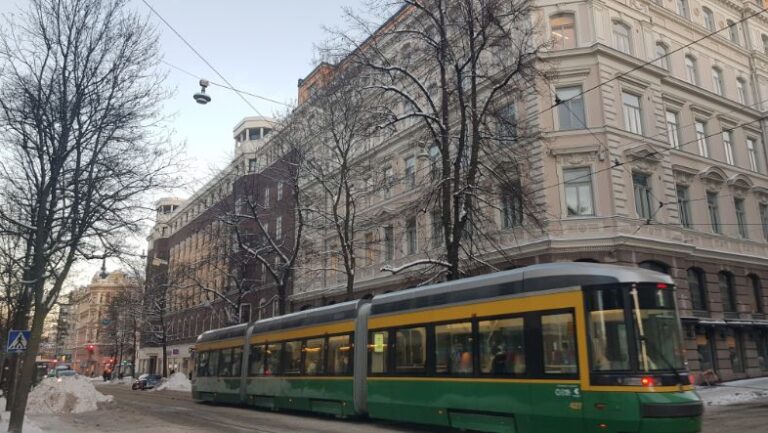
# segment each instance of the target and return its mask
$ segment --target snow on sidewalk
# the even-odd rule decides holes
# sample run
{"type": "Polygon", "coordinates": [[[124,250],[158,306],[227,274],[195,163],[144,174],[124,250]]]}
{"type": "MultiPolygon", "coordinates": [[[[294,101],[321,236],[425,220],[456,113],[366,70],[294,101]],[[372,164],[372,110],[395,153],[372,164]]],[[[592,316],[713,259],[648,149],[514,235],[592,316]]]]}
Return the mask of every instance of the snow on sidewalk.
{"type": "Polygon", "coordinates": [[[105,403],[113,401],[114,397],[110,395],[104,395],[96,389],[91,381],[81,376],[59,378],[46,378],[33,388],[29,395],[27,407],[27,413],[34,414],[54,414],[77,413],[99,410],[99,403],[105,403]]]}
{"type": "MultiPolygon", "coordinates": [[[[0,397],[0,432],[7,432],[10,418],[10,412],[3,411],[6,405],[6,401],[5,398],[0,397]]],[[[23,429],[24,433],[44,433],[45,431],[41,429],[38,425],[33,422],[27,417],[25,415],[25,419],[23,429]]]]}
{"type": "Polygon", "coordinates": [[[764,377],[727,382],[710,387],[702,386],[695,389],[704,402],[705,406],[723,406],[747,402],[754,400],[768,398],[768,377],[764,377]]]}
{"type": "Polygon", "coordinates": [[[191,392],[191,382],[184,373],[174,373],[169,379],[156,388],[157,391],[167,390],[172,391],[176,391],[191,392]]]}

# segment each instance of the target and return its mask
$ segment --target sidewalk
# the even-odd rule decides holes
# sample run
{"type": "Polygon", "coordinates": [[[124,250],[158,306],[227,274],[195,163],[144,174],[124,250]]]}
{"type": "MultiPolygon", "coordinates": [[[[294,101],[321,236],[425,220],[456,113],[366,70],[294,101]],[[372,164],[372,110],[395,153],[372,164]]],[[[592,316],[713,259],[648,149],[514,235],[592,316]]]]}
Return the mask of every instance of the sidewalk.
{"type": "Polygon", "coordinates": [[[705,406],[724,406],[756,400],[763,399],[768,399],[768,377],[749,379],[727,382],[710,387],[704,386],[698,387],[695,389],[704,402],[705,406]]]}

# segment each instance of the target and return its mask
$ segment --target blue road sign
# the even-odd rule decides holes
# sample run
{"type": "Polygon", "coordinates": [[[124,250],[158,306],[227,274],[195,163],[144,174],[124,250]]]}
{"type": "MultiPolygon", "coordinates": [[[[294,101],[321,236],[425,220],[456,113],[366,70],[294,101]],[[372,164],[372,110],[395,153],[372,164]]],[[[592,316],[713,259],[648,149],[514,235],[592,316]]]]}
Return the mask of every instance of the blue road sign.
{"type": "Polygon", "coordinates": [[[27,349],[30,337],[30,330],[10,330],[9,332],[7,346],[7,352],[12,353],[17,353],[26,351],[27,349]]]}

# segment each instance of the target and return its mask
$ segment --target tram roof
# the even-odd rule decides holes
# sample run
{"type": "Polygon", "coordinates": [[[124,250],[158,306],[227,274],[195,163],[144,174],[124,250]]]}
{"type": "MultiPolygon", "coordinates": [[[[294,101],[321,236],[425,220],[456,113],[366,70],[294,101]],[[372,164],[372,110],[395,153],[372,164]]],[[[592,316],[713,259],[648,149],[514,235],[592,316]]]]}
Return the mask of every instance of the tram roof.
{"type": "Polygon", "coordinates": [[[376,296],[372,300],[371,314],[375,315],[441,305],[453,304],[561,288],[602,284],[642,282],[674,284],[668,275],[646,269],[593,263],[563,262],[536,265],[495,273],[489,274],[376,296]]]}
{"type": "MultiPolygon", "coordinates": [[[[298,328],[311,325],[335,322],[345,320],[351,320],[355,319],[357,304],[362,301],[349,301],[336,304],[303,311],[296,312],[277,317],[260,320],[254,324],[253,334],[263,333],[283,329],[298,328]]],[[[247,329],[247,323],[208,331],[198,336],[197,343],[221,340],[238,337],[244,337],[247,329]]]]}

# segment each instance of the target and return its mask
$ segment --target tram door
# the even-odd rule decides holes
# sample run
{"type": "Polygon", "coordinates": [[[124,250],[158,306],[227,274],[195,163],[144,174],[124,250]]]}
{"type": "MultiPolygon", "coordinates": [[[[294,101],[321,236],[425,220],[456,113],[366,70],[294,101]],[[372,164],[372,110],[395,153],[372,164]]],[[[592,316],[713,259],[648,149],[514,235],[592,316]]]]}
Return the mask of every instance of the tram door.
{"type": "Polygon", "coordinates": [[[531,384],[532,431],[541,432],[560,432],[579,433],[583,431],[582,412],[582,392],[578,378],[577,346],[574,311],[542,312],[528,318],[527,322],[533,325],[533,332],[528,332],[529,347],[539,346],[535,352],[541,355],[541,359],[536,364],[544,370],[536,373],[546,380],[531,384]]]}

